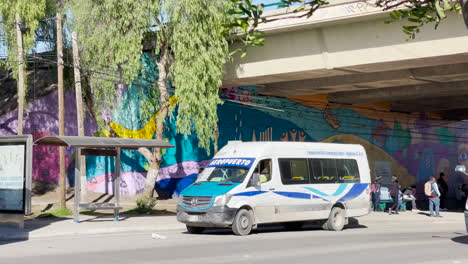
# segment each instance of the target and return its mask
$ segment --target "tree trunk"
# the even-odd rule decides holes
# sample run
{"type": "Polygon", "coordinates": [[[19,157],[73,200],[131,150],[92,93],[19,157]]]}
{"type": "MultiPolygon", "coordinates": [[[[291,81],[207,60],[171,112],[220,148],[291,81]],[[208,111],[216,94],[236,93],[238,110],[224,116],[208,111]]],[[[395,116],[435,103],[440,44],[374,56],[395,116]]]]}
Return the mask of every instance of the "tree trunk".
{"type": "MultiPolygon", "coordinates": [[[[77,38],[77,32],[72,32],[72,45],[73,53],[74,69],[75,91],[75,95],[77,111],[77,116],[78,136],[84,136],[84,114],[82,96],[81,78],[79,54],[77,38]]],[[[80,167],[80,171],[81,175],[75,175],[75,177],[81,177],[81,198],[83,201],[87,201],[87,189],[86,166],[85,157],[75,157],[77,158],[81,158],[80,167]]]]}
{"type": "Polygon", "coordinates": [[[16,14],[16,32],[17,38],[18,60],[18,113],[18,117],[17,134],[22,136],[23,132],[23,123],[24,101],[25,88],[24,75],[24,56],[23,45],[22,34],[20,26],[21,24],[21,20],[18,14],[16,14]]]}
{"type": "MultiPolygon", "coordinates": [[[[156,119],[156,140],[163,140],[163,136],[165,125],[164,123],[168,114],[167,97],[168,96],[167,91],[166,82],[167,84],[167,71],[169,51],[167,46],[163,45],[161,49],[159,62],[157,62],[159,76],[158,77],[158,88],[160,92],[160,112],[156,119]]],[[[150,155],[148,150],[143,152],[147,153],[144,154],[140,151],[148,160],[150,167],[146,178],[144,192],[144,196],[153,197],[154,193],[154,186],[159,173],[160,165],[162,158],[161,150],[158,148],[154,148],[150,155]]]]}
{"type": "MultiPolygon", "coordinates": [[[[58,80],[58,112],[59,128],[59,136],[64,136],[64,101],[63,72],[64,68],[63,57],[63,40],[62,19],[62,15],[59,11],[56,15],[57,35],[57,58],[58,80]]],[[[60,161],[59,163],[60,169],[59,187],[60,203],[61,208],[66,208],[66,175],[65,166],[65,151],[64,147],[59,147],[60,161]]]]}

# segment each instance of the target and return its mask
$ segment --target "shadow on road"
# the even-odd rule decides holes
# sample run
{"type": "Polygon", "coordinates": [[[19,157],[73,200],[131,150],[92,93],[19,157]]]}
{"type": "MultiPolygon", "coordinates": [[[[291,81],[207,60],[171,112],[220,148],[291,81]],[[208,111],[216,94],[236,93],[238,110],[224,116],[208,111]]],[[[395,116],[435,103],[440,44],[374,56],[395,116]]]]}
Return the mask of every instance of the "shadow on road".
{"type": "Polygon", "coordinates": [[[458,243],[464,244],[468,244],[468,235],[463,235],[465,236],[460,236],[452,238],[451,240],[458,243]]]}
{"type": "Polygon", "coordinates": [[[418,212],[419,215],[424,215],[429,217],[430,215],[430,213],[422,212],[418,212]]]}
{"type": "Polygon", "coordinates": [[[69,218],[64,218],[58,217],[56,218],[41,219],[31,220],[25,220],[25,225],[24,229],[15,228],[11,227],[0,227],[0,246],[7,244],[20,242],[29,240],[29,233],[33,231],[50,225],[56,222],[60,221],[69,220],[69,218]]]}
{"type": "MultiPolygon", "coordinates": [[[[296,232],[311,231],[316,230],[318,231],[323,230],[321,224],[317,222],[307,222],[301,227],[297,226],[293,225],[293,226],[285,224],[265,224],[259,225],[257,229],[252,231],[252,234],[270,233],[287,232],[296,232]]],[[[233,234],[231,229],[227,228],[208,228],[200,235],[222,235],[233,234]]],[[[367,226],[359,224],[358,220],[354,218],[349,218],[349,222],[342,231],[346,232],[346,230],[363,228],[367,228],[367,226]]],[[[189,234],[191,233],[185,232],[183,234],[189,234]]]]}

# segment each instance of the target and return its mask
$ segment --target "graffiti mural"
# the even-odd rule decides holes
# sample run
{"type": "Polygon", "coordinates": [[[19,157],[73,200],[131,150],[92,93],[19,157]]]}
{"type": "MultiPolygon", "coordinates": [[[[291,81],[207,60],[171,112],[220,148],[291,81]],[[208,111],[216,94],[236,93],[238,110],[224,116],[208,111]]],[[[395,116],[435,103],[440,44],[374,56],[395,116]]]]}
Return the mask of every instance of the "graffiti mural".
{"type": "MultiPolygon", "coordinates": [[[[429,176],[437,175],[442,172],[449,176],[450,196],[455,196],[454,192],[458,184],[468,183],[468,178],[454,172],[454,167],[458,164],[463,164],[468,167],[468,124],[463,122],[451,122],[443,120],[434,114],[424,113],[411,114],[391,113],[387,103],[352,105],[343,106],[328,102],[327,95],[312,95],[284,98],[271,97],[258,95],[255,86],[221,88],[220,93],[221,97],[227,99],[218,109],[219,123],[218,148],[224,147],[229,140],[258,141],[295,141],[345,143],[358,143],[366,148],[373,177],[383,166],[399,179],[403,187],[413,184],[423,184],[429,176]]],[[[199,149],[196,135],[184,136],[176,132],[177,109],[175,107],[174,117],[165,121],[166,128],[164,139],[177,147],[165,151],[156,186],[156,190],[161,198],[170,198],[176,196],[186,187],[195,181],[197,173],[208,163],[211,157],[203,150],[199,149]]],[[[144,116],[142,108],[152,95],[148,85],[157,79],[157,69],[149,55],[145,54],[142,59],[146,63],[137,85],[131,85],[122,93],[121,102],[113,115],[111,127],[118,136],[147,139],[154,137],[156,125],[154,116],[158,115],[158,109],[154,109],[152,116],[144,116]]],[[[54,92],[28,103],[25,117],[25,133],[33,134],[34,138],[58,134],[57,110],[57,94],[54,92]]],[[[121,170],[122,174],[120,185],[122,194],[135,195],[143,190],[148,164],[144,157],[136,151],[124,150],[122,154],[121,170]]],[[[96,192],[113,193],[113,161],[108,157],[88,157],[86,161],[88,189],[96,192]]],[[[55,147],[38,146],[34,148],[34,163],[33,180],[41,182],[56,184],[58,180],[58,151],[55,147]]],[[[66,135],[77,135],[75,102],[73,93],[67,93],[66,98],[66,135]]],[[[0,135],[11,135],[16,133],[17,112],[13,111],[0,116],[0,135]]],[[[73,184],[74,149],[66,149],[68,180],[69,184],[73,184]]],[[[93,135],[97,130],[96,122],[88,113],[85,125],[86,135],[93,135]]],[[[171,105],[175,105],[175,100],[170,98],[171,105]]]]}

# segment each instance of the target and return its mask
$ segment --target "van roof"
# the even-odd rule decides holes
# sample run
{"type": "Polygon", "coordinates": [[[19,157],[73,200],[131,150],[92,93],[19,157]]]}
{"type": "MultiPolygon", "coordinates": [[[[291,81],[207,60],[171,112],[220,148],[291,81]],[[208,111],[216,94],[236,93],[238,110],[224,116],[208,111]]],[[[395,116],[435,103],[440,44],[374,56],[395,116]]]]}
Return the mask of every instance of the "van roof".
{"type": "Polygon", "coordinates": [[[311,151],[316,152],[322,152],[323,155],[327,155],[328,152],[331,155],[342,153],[357,152],[361,152],[365,153],[363,146],[356,144],[323,143],[313,142],[285,142],[263,141],[251,142],[231,141],[216,154],[216,157],[245,157],[278,156],[308,156],[307,153],[311,151]]]}

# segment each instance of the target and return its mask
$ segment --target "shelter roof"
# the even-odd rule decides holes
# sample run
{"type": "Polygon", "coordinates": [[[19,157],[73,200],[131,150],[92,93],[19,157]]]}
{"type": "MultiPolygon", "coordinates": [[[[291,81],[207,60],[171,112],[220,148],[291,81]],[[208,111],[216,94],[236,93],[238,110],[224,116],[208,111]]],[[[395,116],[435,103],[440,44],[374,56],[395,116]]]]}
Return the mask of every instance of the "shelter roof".
{"type": "Polygon", "coordinates": [[[80,136],[47,136],[39,139],[34,142],[35,145],[43,145],[73,147],[96,148],[114,148],[119,147],[122,149],[137,149],[141,147],[160,148],[170,148],[175,147],[167,142],[161,140],[145,139],[121,138],[94,137],[80,136]]]}

